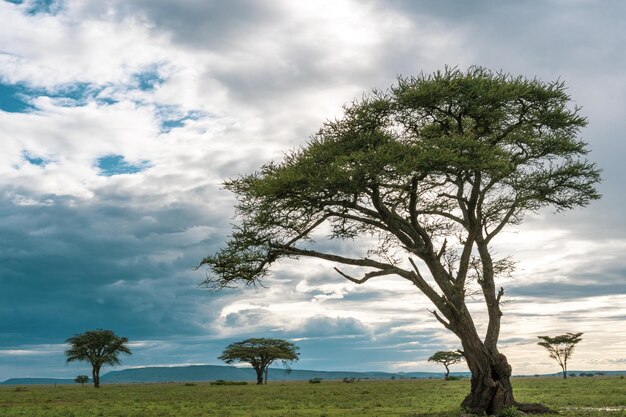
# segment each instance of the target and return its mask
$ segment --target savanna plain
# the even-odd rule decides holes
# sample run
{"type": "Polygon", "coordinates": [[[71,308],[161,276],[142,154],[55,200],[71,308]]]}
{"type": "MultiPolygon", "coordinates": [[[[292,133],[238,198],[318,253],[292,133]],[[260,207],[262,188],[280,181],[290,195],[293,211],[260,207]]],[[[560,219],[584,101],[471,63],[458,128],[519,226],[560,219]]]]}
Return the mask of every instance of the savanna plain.
{"type": "MultiPolygon", "coordinates": [[[[458,406],[469,389],[469,381],[419,380],[363,380],[359,382],[323,381],[317,385],[304,382],[271,382],[267,385],[225,385],[217,386],[206,383],[122,384],[103,385],[101,389],[78,385],[40,386],[7,386],[0,388],[0,416],[48,416],[69,417],[114,416],[124,417],[163,416],[290,416],[325,417],[348,416],[457,417],[463,413],[458,406]]],[[[618,377],[563,378],[513,378],[516,400],[523,402],[540,402],[558,411],[561,416],[582,417],[626,417],[626,379],[618,377]]]]}

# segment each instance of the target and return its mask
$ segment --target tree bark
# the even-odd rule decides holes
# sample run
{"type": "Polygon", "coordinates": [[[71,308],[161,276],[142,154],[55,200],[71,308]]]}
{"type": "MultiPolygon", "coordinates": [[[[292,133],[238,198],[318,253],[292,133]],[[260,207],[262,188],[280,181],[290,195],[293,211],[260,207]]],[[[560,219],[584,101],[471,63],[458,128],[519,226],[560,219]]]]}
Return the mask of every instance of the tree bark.
{"type": "Polygon", "coordinates": [[[264,372],[262,368],[259,367],[255,368],[255,369],[257,376],[257,385],[262,385],[263,383],[263,376],[264,372]]]}
{"type": "Polygon", "coordinates": [[[482,352],[473,352],[465,355],[472,374],[471,381],[471,392],[463,401],[462,406],[471,412],[479,414],[484,412],[489,415],[497,414],[504,408],[515,405],[512,386],[510,380],[511,372],[511,368],[507,361],[505,356],[499,353],[495,353],[491,354],[482,352]]]}
{"type": "Polygon", "coordinates": [[[100,368],[95,366],[92,369],[92,375],[94,386],[94,388],[100,388],[100,381],[99,374],[100,368]]]}
{"type": "Polygon", "coordinates": [[[478,336],[472,323],[467,323],[471,326],[460,327],[459,331],[466,361],[471,372],[471,391],[461,404],[467,411],[478,414],[484,413],[488,415],[497,414],[504,408],[516,405],[510,380],[512,369],[504,355],[499,353],[496,349],[489,350],[478,336]]]}

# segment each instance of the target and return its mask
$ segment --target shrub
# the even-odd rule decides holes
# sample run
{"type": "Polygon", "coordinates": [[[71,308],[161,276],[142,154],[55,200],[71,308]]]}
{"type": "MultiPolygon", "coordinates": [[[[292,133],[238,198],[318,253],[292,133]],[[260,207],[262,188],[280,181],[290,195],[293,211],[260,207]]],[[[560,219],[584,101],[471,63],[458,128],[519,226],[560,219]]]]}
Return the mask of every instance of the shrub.
{"type": "Polygon", "coordinates": [[[309,383],[321,383],[322,379],[323,378],[313,378],[308,380],[309,383]]]}
{"type": "Polygon", "coordinates": [[[523,415],[517,408],[513,406],[513,407],[504,408],[498,413],[498,417],[520,417],[523,415]]]}
{"type": "Polygon", "coordinates": [[[232,381],[220,380],[216,380],[218,381],[211,382],[210,385],[247,385],[247,382],[243,381],[232,381]]]}

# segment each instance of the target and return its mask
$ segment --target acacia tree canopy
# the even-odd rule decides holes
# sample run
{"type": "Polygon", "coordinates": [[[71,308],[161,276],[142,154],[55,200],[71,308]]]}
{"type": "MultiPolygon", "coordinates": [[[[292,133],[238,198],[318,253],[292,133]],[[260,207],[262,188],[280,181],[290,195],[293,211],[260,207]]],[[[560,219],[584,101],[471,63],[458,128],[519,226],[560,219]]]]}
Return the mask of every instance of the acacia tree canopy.
{"type": "Polygon", "coordinates": [[[569,333],[553,337],[547,336],[538,336],[542,341],[537,344],[547,349],[550,357],[556,360],[561,367],[563,372],[563,378],[567,379],[567,363],[573,352],[575,347],[582,339],[583,333],[569,333]]]}
{"type": "Polygon", "coordinates": [[[299,359],[299,347],[288,341],[282,339],[252,338],[240,342],[236,342],[229,345],[218,358],[224,361],[228,364],[243,362],[248,363],[254,368],[257,374],[257,384],[262,384],[264,376],[267,384],[267,379],[269,367],[274,361],[281,361],[285,367],[299,359]]]}
{"type": "Polygon", "coordinates": [[[205,284],[212,288],[259,284],[270,272],[271,264],[283,258],[315,257],[335,263],[335,270],[344,278],[359,284],[379,276],[394,275],[408,280],[434,304],[434,318],[460,338],[472,376],[472,391],[462,404],[472,412],[493,414],[515,403],[509,380],[511,368],[497,347],[500,330],[502,287],[498,288],[495,280],[511,272],[513,261],[494,258],[490,244],[507,225],[519,224],[527,213],[551,206],[556,212],[584,205],[600,197],[594,186],[601,180],[598,168],[586,159],[586,143],[577,137],[587,122],[576,107],[572,108],[563,83],[527,79],[472,66],[466,73],[454,68],[402,79],[387,92],[376,91],[344,108],[343,118],[325,123],[307,145],[286,155],[282,162],[264,165],[258,172],[226,181],[225,186],[237,195],[238,223],[223,249],[201,261],[209,268],[205,284]],[[488,319],[486,334],[479,335],[465,301],[470,292],[483,297],[488,319]],[[327,239],[359,240],[354,248],[364,248],[360,256],[325,250],[315,242],[327,239]],[[344,268],[362,268],[357,276],[344,268]]]}
{"type": "Polygon", "coordinates": [[[65,341],[71,346],[65,352],[67,363],[74,361],[85,361],[90,363],[92,367],[92,377],[95,389],[100,387],[100,371],[103,365],[120,365],[119,353],[132,354],[127,345],[128,339],[124,337],[120,337],[110,330],[97,329],[74,335],[65,341]]]}
{"type": "Polygon", "coordinates": [[[428,361],[440,363],[444,365],[446,372],[444,378],[448,379],[450,371],[449,366],[460,362],[463,358],[463,354],[457,351],[438,351],[429,358],[428,361]]]}

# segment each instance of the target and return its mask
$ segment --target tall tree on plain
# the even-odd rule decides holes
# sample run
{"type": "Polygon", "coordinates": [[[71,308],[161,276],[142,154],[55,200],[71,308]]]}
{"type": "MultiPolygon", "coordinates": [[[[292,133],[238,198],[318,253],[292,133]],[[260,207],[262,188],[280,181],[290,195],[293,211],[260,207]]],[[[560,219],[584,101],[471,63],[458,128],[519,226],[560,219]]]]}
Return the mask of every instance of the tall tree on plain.
{"type": "Polygon", "coordinates": [[[567,364],[569,359],[573,353],[575,347],[582,339],[583,333],[569,333],[553,337],[545,336],[539,336],[537,337],[543,341],[537,343],[548,351],[550,357],[556,360],[562,369],[564,379],[567,379],[567,364]]]}
{"type": "Polygon", "coordinates": [[[476,413],[495,414],[504,407],[530,408],[515,403],[510,379],[511,367],[497,346],[500,331],[502,290],[495,281],[511,272],[514,263],[508,258],[496,259],[491,249],[495,237],[509,224],[520,224],[525,214],[550,206],[557,211],[583,206],[600,197],[594,186],[601,180],[597,167],[586,160],[586,143],[577,138],[586,121],[577,108],[572,108],[563,83],[522,78],[473,66],[466,73],[452,67],[429,75],[401,79],[387,92],[375,92],[345,108],[343,119],[327,122],[305,147],[287,155],[282,162],[269,164],[254,174],[226,181],[226,188],[237,194],[239,222],[224,248],[200,262],[210,268],[205,283],[210,288],[223,288],[240,284],[255,285],[268,275],[271,264],[283,258],[309,257],[363,269],[360,277],[335,267],[338,274],[357,285],[378,277],[392,275],[408,280],[434,304],[433,317],[460,339],[472,377],[471,391],[461,405],[476,413]],[[487,313],[486,334],[481,335],[465,302],[469,294],[482,295],[487,313]],[[328,229],[331,239],[359,239],[353,247],[363,249],[359,256],[314,245],[328,229]]]}
{"type": "Polygon", "coordinates": [[[74,361],[85,361],[90,363],[92,367],[92,377],[95,389],[100,387],[100,371],[103,365],[118,365],[121,363],[119,359],[119,353],[132,354],[127,345],[128,339],[124,337],[120,337],[110,330],[97,329],[74,335],[65,341],[71,346],[65,352],[67,363],[74,361]]]}
{"type": "Polygon", "coordinates": [[[282,339],[253,338],[230,344],[218,358],[229,364],[244,362],[250,364],[255,369],[257,376],[257,384],[263,384],[264,378],[266,385],[269,367],[273,362],[280,360],[286,368],[292,363],[299,359],[298,347],[294,344],[282,339]]]}
{"type": "Polygon", "coordinates": [[[430,362],[435,362],[443,364],[446,370],[444,377],[444,379],[448,379],[450,371],[448,366],[458,363],[463,359],[463,355],[459,352],[455,351],[439,351],[434,354],[427,360],[430,362]]]}

